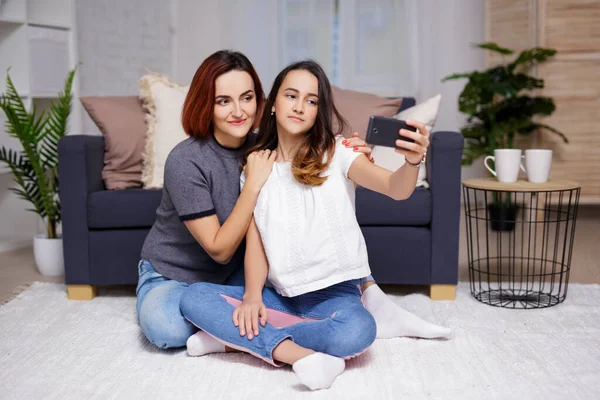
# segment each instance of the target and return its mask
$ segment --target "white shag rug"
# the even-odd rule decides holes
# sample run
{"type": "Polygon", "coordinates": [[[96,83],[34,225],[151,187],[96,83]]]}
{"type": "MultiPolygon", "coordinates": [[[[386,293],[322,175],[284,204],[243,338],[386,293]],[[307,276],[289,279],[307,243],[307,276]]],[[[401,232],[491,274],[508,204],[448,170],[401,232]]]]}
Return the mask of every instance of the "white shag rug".
{"type": "Polygon", "coordinates": [[[528,310],[501,309],[479,303],[470,296],[467,283],[459,284],[456,301],[432,302],[424,293],[393,297],[396,302],[425,319],[454,328],[454,337],[446,341],[421,340],[408,338],[377,340],[365,354],[347,363],[347,369],[327,391],[311,392],[302,387],[289,367],[276,368],[245,354],[221,354],[196,358],[188,357],[185,350],[159,350],[147,342],[138,329],[134,296],[117,290],[103,294],[90,302],[67,301],[65,286],[57,284],[36,283],[0,308],[0,399],[293,399],[297,398],[332,399],[600,399],[600,286],[570,284],[566,302],[548,309],[528,310]]]}

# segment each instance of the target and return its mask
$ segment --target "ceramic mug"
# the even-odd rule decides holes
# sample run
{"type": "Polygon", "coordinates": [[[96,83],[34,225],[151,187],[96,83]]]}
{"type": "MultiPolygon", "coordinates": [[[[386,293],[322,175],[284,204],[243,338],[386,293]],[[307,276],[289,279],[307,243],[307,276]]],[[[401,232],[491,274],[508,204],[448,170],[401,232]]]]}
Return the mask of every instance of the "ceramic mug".
{"type": "Polygon", "coordinates": [[[494,152],[494,156],[487,156],[484,160],[484,165],[500,182],[509,183],[513,183],[517,181],[519,172],[519,168],[525,172],[525,169],[521,162],[522,156],[522,151],[519,149],[496,149],[494,152]],[[494,161],[496,170],[491,169],[491,167],[487,164],[490,159],[494,161]]]}
{"type": "Polygon", "coordinates": [[[538,149],[530,149],[525,151],[525,157],[526,171],[529,182],[536,183],[543,183],[548,181],[552,158],[552,150],[538,149]]]}

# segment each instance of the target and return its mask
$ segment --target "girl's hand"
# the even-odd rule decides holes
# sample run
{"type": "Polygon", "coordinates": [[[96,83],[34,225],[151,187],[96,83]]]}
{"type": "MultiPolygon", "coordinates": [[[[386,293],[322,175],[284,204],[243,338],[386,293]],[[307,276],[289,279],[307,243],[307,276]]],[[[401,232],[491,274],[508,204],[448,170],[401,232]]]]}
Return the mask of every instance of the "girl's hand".
{"type": "Polygon", "coordinates": [[[402,129],[399,132],[400,135],[414,140],[414,143],[409,142],[402,140],[397,140],[395,145],[402,148],[399,149],[395,149],[395,151],[405,156],[408,162],[415,164],[420,163],[426,153],[429,143],[429,137],[430,135],[425,125],[418,121],[408,120],[405,122],[409,125],[417,128],[417,132],[413,132],[408,130],[402,129]]]}
{"type": "Polygon", "coordinates": [[[264,327],[267,321],[267,310],[260,297],[256,298],[247,298],[244,296],[243,302],[234,310],[232,318],[234,325],[239,328],[240,334],[242,336],[247,336],[250,341],[254,337],[259,335],[259,317],[260,319],[260,325],[264,327]]]}
{"type": "Polygon", "coordinates": [[[358,132],[354,132],[351,138],[343,140],[341,143],[347,147],[352,147],[354,151],[362,153],[366,155],[370,162],[374,162],[374,160],[371,156],[371,152],[372,150],[363,139],[360,138],[358,132]]]}
{"type": "Polygon", "coordinates": [[[259,151],[255,151],[249,155],[244,170],[246,177],[245,185],[257,191],[260,191],[267,180],[270,174],[277,155],[276,150],[263,150],[259,151]]]}

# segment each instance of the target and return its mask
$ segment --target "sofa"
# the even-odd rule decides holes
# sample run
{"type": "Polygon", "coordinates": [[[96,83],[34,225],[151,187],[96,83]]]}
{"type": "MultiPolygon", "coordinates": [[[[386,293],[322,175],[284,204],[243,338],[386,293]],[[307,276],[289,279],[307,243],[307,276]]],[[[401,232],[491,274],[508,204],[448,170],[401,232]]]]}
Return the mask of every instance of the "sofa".
{"type": "MultiPolygon", "coordinates": [[[[366,241],[372,273],[379,284],[428,285],[431,299],[454,299],[458,275],[458,261],[461,157],[464,137],[458,132],[439,131],[432,134],[426,165],[429,188],[417,187],[409,199],[399,202],[358,186],[356,192],[356,215],[366,241]]],[[[122,190],[106,190],[102,177],[105,149],[103,136],[69,135],[59,141],[59,170],[60,180],[59,193],[63,211],[62,222],[66,282],[69,299],[93,299],[99,287],[110,285],[132,285],[138,283],[137,267],[143,242],[153,223],[162,194],[162,189],[133,188],[122,190]]],[[[399,111],[415,104],[414,98],[405,98],[399,111]]]]}

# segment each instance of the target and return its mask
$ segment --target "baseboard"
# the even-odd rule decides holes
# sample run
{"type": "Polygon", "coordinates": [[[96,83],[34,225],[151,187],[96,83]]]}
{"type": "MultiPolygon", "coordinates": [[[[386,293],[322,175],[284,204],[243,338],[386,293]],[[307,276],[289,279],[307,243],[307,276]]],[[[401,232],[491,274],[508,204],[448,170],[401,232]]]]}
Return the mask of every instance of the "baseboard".
{"type": "Polygon", "coordinates": [[[6,252],[19,249],[33,246],[33,238],[12,238],[0,237],[0,253],[6,252]]]}

